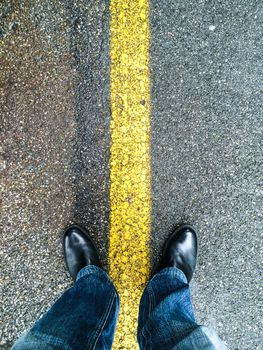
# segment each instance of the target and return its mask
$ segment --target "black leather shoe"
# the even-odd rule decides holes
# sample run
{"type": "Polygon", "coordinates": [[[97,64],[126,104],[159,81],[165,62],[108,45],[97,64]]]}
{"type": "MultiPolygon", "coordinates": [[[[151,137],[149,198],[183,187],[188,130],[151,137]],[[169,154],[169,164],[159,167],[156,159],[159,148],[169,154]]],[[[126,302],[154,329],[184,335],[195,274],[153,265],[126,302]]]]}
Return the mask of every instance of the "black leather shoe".
{"type": "Polygon", "coordinates": [[[97,251],[97,250],[91,238],[86,230],[76,225],[73,225],[66,229],[64,234],[63,243],[64,256],[66,265],[71,276],[75,280],[77,275],[80,270],[84,267],[88,265],[95,265],[101,268],[101,265],[97,251]]]}
{"type": "Polygon", "coordinates": [[[158,271],[164,268],[169,267],[175,267],[183,271],[189,283],[193,275],[195,269],[197,258],[197,235],[194,229],[189,225],[182,225],[173,232],[166,242],[164,247],[163,254],[158,271]]]}

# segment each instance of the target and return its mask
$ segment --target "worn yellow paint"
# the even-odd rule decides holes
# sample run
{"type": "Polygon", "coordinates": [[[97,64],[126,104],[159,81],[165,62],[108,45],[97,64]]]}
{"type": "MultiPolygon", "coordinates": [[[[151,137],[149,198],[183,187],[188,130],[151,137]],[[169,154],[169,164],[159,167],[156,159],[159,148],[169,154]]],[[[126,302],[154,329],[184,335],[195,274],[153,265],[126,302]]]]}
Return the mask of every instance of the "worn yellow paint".
{"type": "Polygon", "coordinates": [[[110,189],[110,204],[111,208],[109,244],[109,262],[110,274],[119,292],[121,303],[120,315],[114,342],[114,349],[125,349],[129,350],[137,348],[136,334],[139,302],[144,287],[149,277],[149,248],[151,205],[150,184],[150,91],[149,68],[149,5],[148,0],[111,0],[110,10],[111,16],[110,28],[111,84],[111,103],[112,113],[111,126],[110,189]]]}

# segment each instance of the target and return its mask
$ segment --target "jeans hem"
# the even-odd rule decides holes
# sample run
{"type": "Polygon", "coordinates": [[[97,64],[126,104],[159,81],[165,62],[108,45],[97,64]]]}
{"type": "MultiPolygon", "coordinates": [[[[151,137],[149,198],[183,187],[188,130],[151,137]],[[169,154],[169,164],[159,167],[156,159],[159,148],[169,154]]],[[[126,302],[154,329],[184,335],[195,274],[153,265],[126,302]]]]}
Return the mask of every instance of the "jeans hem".
{"type": "Polygon", "coordinates": [[[179,269],[175,267],[168,267],[166,268],[165,268],[160,271],[155,275],[152,278],[149,282],[148,284],[150,284],[152,280],[153,280],[160,277],[161,276],[165,275],[169,275],[174,277],[181,281],[182,282],[188,284],[187,278],[186,277],[182,270],[179,269]]]}
{"type": "Polygon", "coordinates": [[[104,279],[105,279],[106,283],[110,284],[111,288],[112,287],[115,292],[118,299],[119,299],[119,296],[117,290],[109,276],[106,271],[105,271],[101,268],[95,265],[89,265],[87,266],[86,266],[79,271],[76,278],[76,283],[81,279],[86,277],[89,275],[93,274],[104,279]]]}

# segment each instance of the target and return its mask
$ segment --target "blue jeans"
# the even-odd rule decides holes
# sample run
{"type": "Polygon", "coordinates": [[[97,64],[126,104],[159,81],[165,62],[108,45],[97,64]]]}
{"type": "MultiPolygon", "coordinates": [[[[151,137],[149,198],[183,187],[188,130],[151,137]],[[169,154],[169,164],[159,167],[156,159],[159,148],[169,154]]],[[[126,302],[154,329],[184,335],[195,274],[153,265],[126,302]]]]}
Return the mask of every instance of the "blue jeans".
{"type": "MultiPolygon", "coordinates": [[[[110,349],[112,344],[119,310],[119,299],[116,289],[105,271],[93,265],[84,268],[79,272],[76,282],[73,287],[66,291],[43,317],[33,326],[31,330],[14,344],[12,350],[67,350],[110,349]]],[[[165,268],[153,277],[145,288],[140,305],[138,327],[138,341],[140,349],[151,350],[164,350],[168,349],[187,350],[191,349],[198,350],[227,349],[215,333],[202,326],[198,325],[195,320],[191,302],[189,286],[183,272],[175,268],[165,268]]]]}

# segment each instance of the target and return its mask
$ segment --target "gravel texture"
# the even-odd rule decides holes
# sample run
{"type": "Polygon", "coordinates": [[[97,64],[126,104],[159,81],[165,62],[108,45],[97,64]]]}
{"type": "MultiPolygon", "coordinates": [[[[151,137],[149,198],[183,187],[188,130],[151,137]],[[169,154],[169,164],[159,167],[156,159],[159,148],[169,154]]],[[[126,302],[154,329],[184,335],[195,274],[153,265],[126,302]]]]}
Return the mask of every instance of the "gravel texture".
{"type": "Polygon", "coordinates": [[[92,5],[88,5],[86,1],[69,1],[63,4],[57,1],[42,1],[26,2],[1,2],[0,15],[1,66],[0,85],[1,123],[3,127],[1,137],[1,186],[3,201],[2,209],[1,260],[1,320],[0,347],[4,350],[10,348],[16,338],[36,321],[35,320],[49,308],[53,302],[71,283],[64,267],[61,245],[61,235],[64,227],[73,222],[83,224],[90,230],[99,248],[104,264],[107,260],[108,192],[109,125],[110,114],[108,98],[109,100],[108,23],[109,15],[107,1],[93,1],[92,5]]]}

